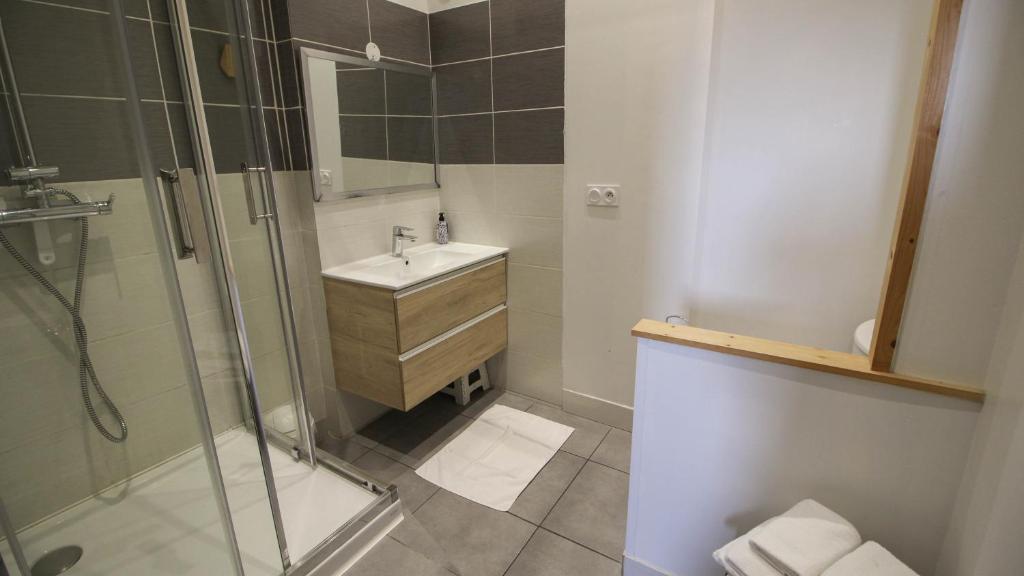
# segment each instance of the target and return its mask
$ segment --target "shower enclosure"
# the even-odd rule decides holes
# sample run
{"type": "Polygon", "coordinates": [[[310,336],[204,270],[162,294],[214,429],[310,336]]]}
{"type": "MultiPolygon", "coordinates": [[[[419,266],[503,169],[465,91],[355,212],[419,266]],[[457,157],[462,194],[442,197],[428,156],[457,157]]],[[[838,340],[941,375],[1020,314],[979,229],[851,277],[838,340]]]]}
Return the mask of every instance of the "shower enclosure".
{"type": "Polygon", "coordinates": [[[73,566],[73,574],[308,574],[327,558],[335,567],[397,517],[396,493],[315,447],[316,423],[324,404],[304,378],[318,368],[317,352],[300,346],[311,306],[294,279],[307,273],[296,223],[302,210],[284,140],[280,66],[270,0],[0,0],[0,15],[0,313],[0,574],[51,575],[73,566]]]}

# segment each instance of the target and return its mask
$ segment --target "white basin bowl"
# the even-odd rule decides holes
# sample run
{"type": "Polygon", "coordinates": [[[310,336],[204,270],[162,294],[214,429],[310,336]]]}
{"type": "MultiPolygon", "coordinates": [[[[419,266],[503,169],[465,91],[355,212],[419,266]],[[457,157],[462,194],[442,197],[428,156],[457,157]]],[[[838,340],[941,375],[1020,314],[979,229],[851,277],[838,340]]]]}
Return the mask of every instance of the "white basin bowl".
{"type": "Polygon", "coordinates": [[[406,258],[402,259],[386,254],[331,268],[322,271],[322,276],[395,290],[399,290],[442,275],[455,270],[507,253],[508,248],[462,243],[451,243],[444,245],[431,243],[406,249],[404,253],[406,258]]]}

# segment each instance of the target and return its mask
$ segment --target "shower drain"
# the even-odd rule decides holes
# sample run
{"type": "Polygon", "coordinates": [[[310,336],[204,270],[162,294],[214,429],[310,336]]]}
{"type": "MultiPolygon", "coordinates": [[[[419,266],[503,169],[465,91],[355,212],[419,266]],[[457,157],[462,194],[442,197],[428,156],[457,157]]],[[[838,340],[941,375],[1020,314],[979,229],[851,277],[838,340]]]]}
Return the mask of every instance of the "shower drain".
{"type": "Polygon", "coordinates": [[[72,545],[55,549],[45,554],[34,563],[31,568],[31,576],[52,576],[64,573],[75,565],[79,560],[84,552],[81,547],[72,545]]]}

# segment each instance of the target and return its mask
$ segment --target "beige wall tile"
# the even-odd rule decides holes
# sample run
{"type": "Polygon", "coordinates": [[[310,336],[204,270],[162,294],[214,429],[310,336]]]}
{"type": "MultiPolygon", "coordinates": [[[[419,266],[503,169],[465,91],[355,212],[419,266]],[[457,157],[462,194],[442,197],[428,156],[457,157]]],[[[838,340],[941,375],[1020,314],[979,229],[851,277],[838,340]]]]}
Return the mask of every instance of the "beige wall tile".
{"type": "Polygon", "coordinates": [[[563,273],[560,269],[544,268],[518,264],[510,264],[508,268],[508,306],[514,310],[520,309],[533,311],[552,316],[561,316],[562,308],[562,287],[563,273]]]}
{"type": "Polygon", "coordinates": [[[257,389],[260,397],[261,407],[264,412],[274,409],[292,401],[291,380],[287,354],[282,348],[260,356],[254,357],[257,389]]]}
{"type": "Polygon", "coordinates": [[[564,165],[559,164],[552,165],[495,165],[495,186],[496,208],[499,213],[517,215],[556,218],[562,218],[564,165]]]}
{"type": "Polygon", "coordinates": [[[503,216],[501,226],[507,245],[510,249],[510,259],[511,263],[557,268],[562,268],[562,221],[558,219],[552,219],[516,216],[503,216]]]}
{"type": "Polygon", "coordinates": [[[446,217],[449,223],[451,241],[460,242],[504,246],[505,238],[501,227],[502,221],[500,217],[493,213],[461,212],[447,212],[446,217]]]}
{"type": "Polygon", "coordinates": [[[208,375],[202,377],[203,387],[213,432],[217,434],[238,426],[243,423],[243,375],[236,369],[230,369],[225,371],[208,375]]]}
{"type": "Polygon", "coordinates": [[[278,300],[276,296],[267,296],[241,303],[245,320],[245,330],[248,337],[249,348],[253,356],[259,356],[285,349],[285,345],[278,300]]]}
{"type": "Polygon", "coordinates": [[[189,326],[200,374],[204,376],[225,371],[239,365],[238,349],[236,335],[229,317],[222,311],[217,309],[188,317],[189,326]]]}
{"type": "Polygon", "coordinates": [[[318,241],[321,265],[324,269],[348,263],[386,253],[389,249],[389,238],[384,218],[374,220],[341,228],[336,228],[325,230],[318,230],[318,241]]]}
{"type": "Polygon", "coordinates": [[[276,294],[276,283],[270,246],[265,236],[259,236],[229,241],[229,247],[241,300],[248,300],[269,295],[276,294]]]}
{"type": "Polygon", "coordinates": [[[495,189],[495,166],[489,165],[444,165],[440,166],[441,181],[440,202],[442,210],[456,212],[496,212],[495,189]]]}
{"type": "MultiPolygon", "coordinates": [[[[170,311],[160,259],[156,253],[103,262],[88,265],[82,308],[90,339],[101,339],[170,321],[170,311]]],[[[56,285],[67,295],[73,292],[75,273],[71,268],[57,271],[54,275],[56,285]]]]}
{"type": "Polygon", "coordinates": [[[513,352],[553,358],[560,362],[562,347],[562,322],[561,318],[524,310],[509,310],[509,349],[513,352]]]}
{"type": "Polygon", "coordinates": [[[508,374],[507,389],[511,391],[530,396],[557,405],[561,405],[562,389],[562,375],[560,359],[530,355],[510,350],[507,355],[508,374]]]}

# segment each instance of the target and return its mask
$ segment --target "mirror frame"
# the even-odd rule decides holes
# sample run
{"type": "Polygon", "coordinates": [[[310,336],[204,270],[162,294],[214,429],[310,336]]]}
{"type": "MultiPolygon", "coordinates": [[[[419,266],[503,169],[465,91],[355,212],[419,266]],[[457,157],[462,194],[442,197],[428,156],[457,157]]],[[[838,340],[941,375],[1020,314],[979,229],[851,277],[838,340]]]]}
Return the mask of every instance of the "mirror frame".
{"type": "Polygon", "coordinates": [[[320,202],[419,190],[440,188],[439,169],[439,145],[437,103],[437,86],[436,77],[431,68],[393,62],[372,61],[364,57],[359,57],[307,47],[301,47],[300,52],[301,68],[305,110],[304,116],[309,142],[309,166],[314,202],[320,202]],[[433,131],[434,173],[433,183],[426,182],[419,184],[350,190],[326,193],[320,190],[318,178],[320,167],[315,147],[317,141],[315,123],[311,121],[313,106],[310,85],[309,58],[316,58],[396,72],[429,77],[431,90],[431,122],[433,131]]]}

